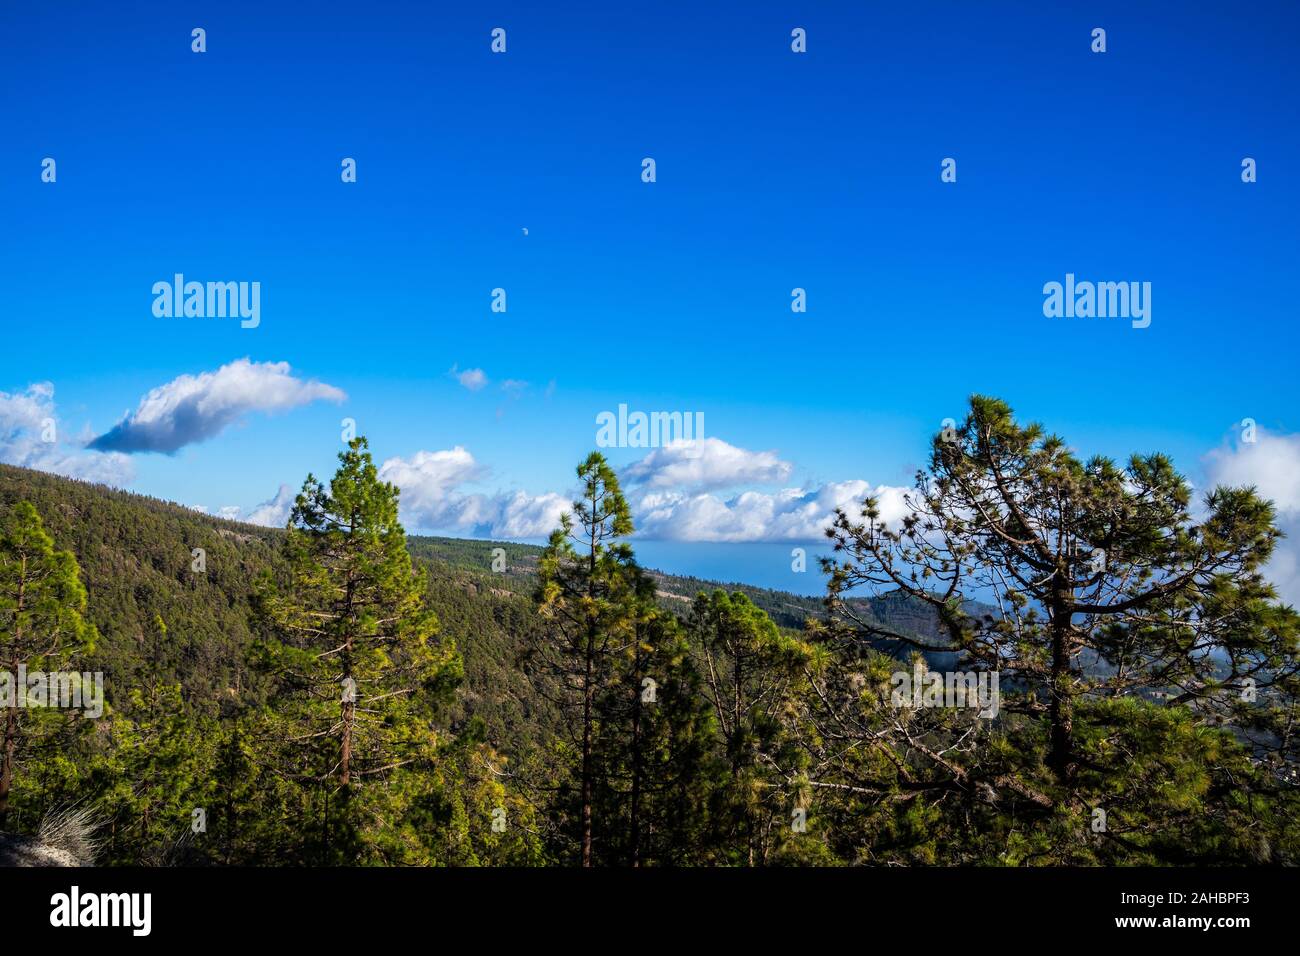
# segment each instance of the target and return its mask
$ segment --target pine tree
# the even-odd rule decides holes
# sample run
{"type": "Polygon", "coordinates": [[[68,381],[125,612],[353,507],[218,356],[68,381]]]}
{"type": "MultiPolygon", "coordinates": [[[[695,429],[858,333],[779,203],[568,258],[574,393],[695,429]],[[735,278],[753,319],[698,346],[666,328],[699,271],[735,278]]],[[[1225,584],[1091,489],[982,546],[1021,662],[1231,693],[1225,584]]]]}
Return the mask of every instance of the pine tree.
{"type": "Polygon", "coordinates": [[[808,804],[805,776],[805,753],[799,742],[809,671],[816,666],[813,649],[795,637],[782,633],[763,610],[755,606],[743,592],[716,591],[697,596],[689,621],[690,637],[708,706],[712,709],[720,736],[721,758],[727,769],[723,816],[733,861],[752,866],[765,863],[790,829],[792,815],[801,810],[800,821],[806,827],[808,804]]]}
{"type": "Polygon", "coordinates": [[[654,581],[638,566],[627,538],[633,531],[631,513],[612,468],[599,453],[592,453],[576,470],[584,492],[574,504],[574,518],[565,513],[542,556],[536,598],[546,627],[545,636],[531,651],[528,663],[542,693],[558,704],[567,734],[552,809],[561,833],[577,846],[576,858],[583,866],[606,865],[648,866],[699,862],[707,853],[711,723],[682,628],[673,615],[656,606],[654,581]]]}
{"type": "Polygon", "coordinates": [[[3,734],[0,743],[0,827],[5,823],[23,745],[32,743],[25,731],[33,723],[46,723],[51,715],[19,707],[19,696],[27,692],[19,683],[19,667],[29,672],[61,671],[75,659],[92,653],[97,635],[94,627],[84,620],[87,598],[75,556],[69,551],[56,551],[51,537],[45,531],[41,517],[31,503],[22,500],[11,509],[0,528],[0,673],[9,685],[10,699],[3,702],[3,734]]]}
{"type": "Polygon", "coordinates": [[[295,503],[284,544],[289,576],[286,587],[266,587],[261,606],[276,635],[265,643],[265,659],[278,677],[277,712],[298,755],[290,766],[302,781],[311,783],[320,796],[320,858],[351,863],[371,858],[377,842],[374,820],[357,798],[386,802],[388,813],[402,813],[405,807],[392,804],[404,770],[430,766],[448,737],[435,726],[438,708],[446,704],[461,676],[460,657],[452,646],[434,642],[438,622],[425,605],[424,575],[414,570],[398,515],[398,490],[379,479],[365,439],[358,436],[340,456],[340,466],[327,488],[309,474],[295,503]]]}
{"type": "Polygon", "coordinates": [[[536,598],[540,612],[549,625],[545,639],[534,650],[530,666],[544,675],[549,693],[564,715],[576,788],[578,858],[584,867],[594,866],[597,788],[604,785],[606,768],[599,762],[600,702],[615,680],[618,658],[636,643],[637,606],[644,593],[644,584],[630,547],[624,539],[633,532],[632,518],[615,473],[601,454],[593,452],[576,470],[584,491],[573,507],[573,516],[565,513],[541,557],[536,598]]]}
{"type": "Polygon", "coordinates": [[[633,641],[616,663],[615,679],[597,703],[602,731],[598,738],[604,778],[597,804],[604,816],[618,824],[610,827],[606,859],[632,867],[713,863],[717,838],[710,808],[712,794],[723,786],[724,770],[712,750],[716,724],[704,698],[684,628],[674,615],[654,605],[649,576],[638,607],[633,641]]]}
{"type": "MultiPolygon", "coordinates": [[[[1224,727],[1243,723],[1243,713],[1294,713],[1298,615],[1279,604],[1260,571],[1278,538],[1272,506],[1249,489],[1212,488],[1196,513],[1188,484],[1163,454],[1134,456],[1123,467],[1100,455],[1085,461],[1038,425],[1020,426],[1004,402],[976,396],[962,425],[935,437],[928,472],[919,473],[906,516],[894,527],[883,520],[878,501],[868,497],[856,519],[840,510],[828,535],[834,543],[828,599],[835,619],[824,635],[842,660],[841,679],[862,663],[863,641],[884,641],[958,655],[964,667],[1000,673],[1001,715],[995,723],[886,714],[862,726],[863,697],[882,698],[872,687],[828,715],[842,727],[858,720],[861,751],[891,742],[892,787],[963,808],[967,826],[995,842],[1015,831],[1020,859],[1085,862],[1098,859],[1185,859],[1170,834],[1201,832],[1206,820],[1220,819],[1219,840],[1233,831],[1232,850],[1220,842],[1214,853],[1250,857],[1261,842],[1278,844],[1265,811],[1250,824],[1251,811],[1235,804],[1238,797],[1276,807],[1287,789],[1282,774],[1260,772],[1224,727]],[[859,588],[896,590],[930,608],[942,630],[939,645],[879,626],[854,600],[859,588]],[[991,600],[995,611],[972,613],[968,600],[991,600]]],[[[827,686],[820,693],[833,702],[839,689],[827,686]]]]}

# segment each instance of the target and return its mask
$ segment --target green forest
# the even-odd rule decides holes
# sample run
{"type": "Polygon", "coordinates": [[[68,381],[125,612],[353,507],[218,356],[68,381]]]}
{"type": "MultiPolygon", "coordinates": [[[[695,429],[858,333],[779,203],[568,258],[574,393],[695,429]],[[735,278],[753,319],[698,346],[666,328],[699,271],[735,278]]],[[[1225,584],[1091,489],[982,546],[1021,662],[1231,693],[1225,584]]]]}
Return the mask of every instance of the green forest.
{"type": "Polygon", "coordinates": [[[1278,599],[1263,570],[1279,537],[1273,505],[1246,487],[1194,492],[1166,455],[1084,459],[1042,425],[1021,423],[1003,401],[976,396],[960,425],[935,437],[903,523],[886,524],[872,498],[830,522],[824,600],[666,575],[640,567],[634,550],[636,523],[612,466],[597,452],[576,465],[577,500],[546,546],[406,536],[397,488],[380,480],[365,437],[341,450],[334,475],[304,477],[287,529],[265,529],[208,516],[175,504],[11,466],[0,466],[0,672],[103,674],[103,713],[29,705],[20,686],[0,703],[0,832],[37,838],[52,818],[81,814],[96,864],[159,866],[409,866],[1288,865],[1300,862],[1300,799],[1296,739],[1300,725],[1299,616],[1278,599]],[[946,697],[953,672],[995,678],[1000,697],[995,714],[946,697]],[[914,677],[925,689],[899,695],[900,682],[914,677]]]}

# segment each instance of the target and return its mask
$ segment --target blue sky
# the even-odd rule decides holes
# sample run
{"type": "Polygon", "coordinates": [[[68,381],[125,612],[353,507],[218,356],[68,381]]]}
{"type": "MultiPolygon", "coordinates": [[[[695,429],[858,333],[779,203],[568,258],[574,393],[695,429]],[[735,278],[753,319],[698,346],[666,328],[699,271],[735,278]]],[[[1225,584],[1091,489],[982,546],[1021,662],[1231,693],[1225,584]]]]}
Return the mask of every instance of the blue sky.
{"type": "MultiPolygon", "coordinates": [[[[137,491],[245,515],[309,471],[329,472],[344,416],[354,417],[381,461],[462,449],[472,458],[424,460],[425,502],[438,497],[413,523],[459,515],[452,532],[473,533],[509,494],[568,496],[574,464],[594,446],[596,413],[617,408],[704,411],[707,430],[740,465],[718,478],[659,489],[678,503],[705,494],[730,509],[743,492],[770,496],[853,481],[907,485],[932,433],[975,392],[998,394],[1088,452],[1168,451],[1196,481],[1253,472],[1234,457],[1234,425],[1251,416],[1278,443],[1261,482],[1286,469],[1297,422],[1294,348],[1300,14],[1293,3],[1203,3],[1168,11],[1144,3],[597,5],[380,3],[315,3],[310,14],[250,3],[8,4],[0,12],[0,208],[4,209],[0,291],[10,333],[0,363],[4,460],[74,473],[97,455],[75,444],[108,431],[151,390],[237,362],[286,363],[307,392],[270,415],[256,397],[208,437],[166,454],[130,454],[122,481],[137,491]],[[151,285],[178,272],[197,280],[261,282],[261,324],[153,316],[151,285]],[[1070,272],[1082,279],[1152,283],[1152,323],[1043,317],[1042,286],[1070,272]],[[34,407],[55,409],[62,443],[53,456],[20,437],[34,407]],[[482,369],[488,384],[467,390],[450,369],[482,369]],[[357,159],[358,182],[340,182],[341,158],[357,159]],[[1258,160],[1258,183],[1241,182],[1242,157],[1258,160]],[[942,158],[957,159],[958,182],[940,182],[942,158]],[[492,28],[507,30],[507,53],[489,51],[492,28]],[[792,28],[807,30],[808,53],[790,51],[792,28]],[[808,312],[790,311],[792,288],[807,289],[808,312]],[[776,470],[752,459],[727,450],[775,453],[776,470]],[[207,30],[207,53],[191,53],[192,28],[207,30]],[[1107,52],[1090,52],[1092,28],[1106,28],[1107,52]],[[507,289],[508,312],[489,311],[495,287],[507,289]],[[57,160],[57,182],[41,182],[42,158],[57,160]],[[642,158],[656,159],[657,182],[641,182],[642,158]]],[[[692,537],[682,514],[659,523],[658,537],[692,537]]],[[[790,537],[759,517],[748,538],[790,537]]],[[[645,449],[613,450],[620,467],[646,457],[645,449]]]]}

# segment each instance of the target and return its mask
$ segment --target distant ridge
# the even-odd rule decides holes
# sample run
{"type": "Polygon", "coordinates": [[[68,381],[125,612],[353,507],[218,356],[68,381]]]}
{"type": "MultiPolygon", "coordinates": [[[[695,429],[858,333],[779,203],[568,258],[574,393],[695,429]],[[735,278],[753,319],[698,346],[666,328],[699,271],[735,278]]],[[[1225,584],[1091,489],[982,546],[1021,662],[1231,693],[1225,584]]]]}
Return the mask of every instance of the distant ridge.
{"type": "MultiPolygon", "coordinates": [[[[246,651],[253,638],[251,596],[258,576],[282,572],[278,547],[283,530],[244,523],[129,491],[10,465],[0,465],[0,509],[26,499],[34,503],[57,547],[75,552],[89,592],[89,615],[102,634],[98,658],[109,674],[123,679],[147,665],[181,682],[187,697],[215,709],[260,695],[246,667],[246,651]],[[164,619],[168,635],[166,646],[154,647],[150,641],[155,613],[164,619]],[[194,549],[203,549],[205,571],[192,571],[194,549]]],[[[509,542],[411,535],[407,544],[415,560],[430,570],[430,603],[465,656],[468,685],[508,686],[526,699],[530,690],[515,669],[514,652],[537,625],[530,600],[541,546],[509,542]],[[491,570],[496,548],[504,550],[506,570],[491,570]]],[[[807,620],[826,614],[822,598],[651,570],[662,605],[684,615],[697,593],[719,588],[742,591],[784,628],[801,629],[807,620]]],[[[861,601],[859,607],[880,624],[928,643],[939,640],[938,622],[928,607],[897,592],[861,601]]]]}

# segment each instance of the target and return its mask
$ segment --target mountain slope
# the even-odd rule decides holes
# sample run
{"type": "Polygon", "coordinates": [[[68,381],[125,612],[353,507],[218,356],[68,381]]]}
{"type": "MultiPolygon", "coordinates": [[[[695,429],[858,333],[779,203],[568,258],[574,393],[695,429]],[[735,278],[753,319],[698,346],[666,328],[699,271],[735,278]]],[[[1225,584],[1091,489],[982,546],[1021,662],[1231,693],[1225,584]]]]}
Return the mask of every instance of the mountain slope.
{"type": "MultiPolygon", "coordinates": [[[[89,617],[101,634],[94,665],[105,672],[108,702],[130,689],[134,676],[148,671],[180,683],[188,704],[213,715],[263,698],[258,675],[248,669],[246,652],[256,636],[251,597],[258,577],[284,572],[278,548],[283,531],[228,521],[157,499],[25,469],[0,464],[0,509],[25,499],[34,503],[57,547],[75,552],[89,595],[89,617]],[[155,614],[167,627],[166,640],[156,638],[155,614]]],[[[540,624],[530,599],[541,548],[529,545],[411,535],[409,551],[428,572],[429,604],[439,617],[443,638],[454,640],[464,656],[466,676],[455,715],[458,723],[475,716],[485,721],[490,736],[506,752],[525,751],[548,736],[556,718],[549,702],[538,693],[517,664],[522,651],[536,638],[540,624]],[[496,548],[505,550],[505,570],[492,571],[496,548]]],[[[663,605],[685,615],[696,593],[722,587],[742,590],[782,627],[797,628],[822,610],[820,599],[653,572],[663,605]]],[[[872,617],[924,638],[936,634],[928,609],[887,597],[869,604],[872,617]]]]}

